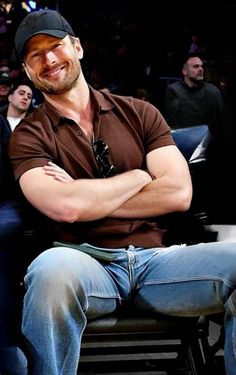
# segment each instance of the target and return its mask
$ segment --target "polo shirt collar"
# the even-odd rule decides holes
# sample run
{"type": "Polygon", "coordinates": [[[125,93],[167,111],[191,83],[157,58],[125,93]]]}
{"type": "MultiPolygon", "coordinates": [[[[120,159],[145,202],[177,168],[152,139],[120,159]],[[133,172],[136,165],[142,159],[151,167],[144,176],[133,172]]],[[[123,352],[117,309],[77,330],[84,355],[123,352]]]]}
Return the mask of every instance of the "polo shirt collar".
{"type": "MultiPolygon", "coordinates": [[[[94,104],[94,108],[95,114],[97,113],[99,114],[103,112],[106,112],[112,109],[114,106],[109,100],[109,94],[104,93],[94,89],[90,86],[89,85],[90,93],[90,97],[94,104]]],[[[74,121],[61,115],[46,99],[42,105],[43,109],[47,114],[51,121],[54,127],[55,127],[65,122],[71,121],[74,122],[74,121]]]]}

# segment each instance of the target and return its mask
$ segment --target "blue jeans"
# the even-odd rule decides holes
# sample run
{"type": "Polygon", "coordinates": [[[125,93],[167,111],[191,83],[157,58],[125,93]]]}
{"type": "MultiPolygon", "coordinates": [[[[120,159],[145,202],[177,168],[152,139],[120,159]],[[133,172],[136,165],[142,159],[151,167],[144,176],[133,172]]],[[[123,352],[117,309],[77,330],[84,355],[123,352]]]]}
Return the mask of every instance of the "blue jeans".
{"type": "Polygon", "coordinates": [[[17,326],[17,298],[18,300],[16,285],[16,250],[19,250],[19,241],[22,222],[21,213],[18,203],[12,200],[7,200],[9,201],[0,202],[0,373],[15,375],[27,375],[27,362],[22,350],[18,347],[17,326]]]}
{"type": "Polygon", "coordinates": [[[16,248],[17,240],[16,236],[19,236],[22,224],[22,218],[21,209],[18,202],[12,199],[13,200],[8,200],[1,202],[0,200],[0,251],[12,251],[12,247],[16,248]]]}
{"type": "Polygon", "coordinates": [[[23,332],[28,342],[32,354],[34,375],[76,375],[80,352],[81,337],[85,328],[87,320],[113,312],[122,301],[132,298],[133,304],[144,310],[151,310],[159,313],[180,316],[197,316],[217,313],[225,311],[225,326],[226,332],[225,351],[226,375],[236,375],[236,297],[235,293],[236,279],[236,243],[217,243],[203,243],[191,246],[173,246],[163,249],[157,248],[147,249],[130,247],[126,249],[102,249],[116,254],[116,259],[109,263],[98,261],[86,254],[74,249],[59,247],[49,249],[39,255],[30,265],[24,281],[27,289],[24,301],[23,316],[23,332]]]}

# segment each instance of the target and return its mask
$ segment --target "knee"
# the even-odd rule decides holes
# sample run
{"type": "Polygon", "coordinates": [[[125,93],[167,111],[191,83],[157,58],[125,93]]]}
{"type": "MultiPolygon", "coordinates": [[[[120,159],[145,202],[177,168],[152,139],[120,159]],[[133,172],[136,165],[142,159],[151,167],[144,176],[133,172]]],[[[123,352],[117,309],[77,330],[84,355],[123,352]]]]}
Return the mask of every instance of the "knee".
{"type": "Polygon", "coordinates": [[[28,269],[25,279],[26,288],[28,289],[29,287],[43,290],[43,294],[51,293],[52,289],[55,294],[56,290],[62,293],[63,289],[73,285],[76,281],[78,284],[78,275],[80,271],[81,266],[78,257],[78,253],[76,250],[65,248],[57,248],[49,249],[40,254],[31,264],[28,269]]]}

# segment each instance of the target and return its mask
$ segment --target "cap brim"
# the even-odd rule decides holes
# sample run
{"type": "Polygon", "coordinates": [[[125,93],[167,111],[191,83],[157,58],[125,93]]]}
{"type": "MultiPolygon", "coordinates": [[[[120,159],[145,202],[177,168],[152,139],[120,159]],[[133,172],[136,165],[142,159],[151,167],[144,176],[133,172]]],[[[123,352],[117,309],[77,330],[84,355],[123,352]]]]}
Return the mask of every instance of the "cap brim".
{"type": "Polygon", "coordinates": [[[45,34],[53,36],[58,38],[61,39],[65,38],[68,33],[67,31],[57,30],[41,30],[32,34],[25,40],[23,44],[23,49],[22,47],[20,55],[22,55],[25,49],[25,47],[28,41],[34,36],[41,34],[45,34]]]}
{"type": "Polygon", "coordinates": [[[57,30],[40,30],[40,31],[35,33],[30,36],[30,38],[36,35],[40,34],[44,34],[51,35],[58,38],[63,39],[68,33],[67,31],[57,30]]]}

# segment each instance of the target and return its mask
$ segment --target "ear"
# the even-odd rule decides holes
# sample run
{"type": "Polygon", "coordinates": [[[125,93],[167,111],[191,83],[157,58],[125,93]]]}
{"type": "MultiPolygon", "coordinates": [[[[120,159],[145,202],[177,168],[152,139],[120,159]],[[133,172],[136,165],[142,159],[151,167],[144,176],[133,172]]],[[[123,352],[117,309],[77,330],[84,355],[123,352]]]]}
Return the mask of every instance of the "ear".
{"type": "Polygon", "coordinates": [[[79,59],[82,59],[83,57],[83,50],[81,46],[81,49],[78,53],[79,59]]]}
{"type": "Polygon", "coordinates": [[[186,74],[186,67],[185,65],[182,69],[182,73],[184,77],[186,74]]]}
{"type": "Polygon", "coordinates": [[[75,44],[76,50],[78,54],[79,59],[82,59],[83,57],[83,49],[80,43],[80,42],[79,38],[76,38],[76,46],[75,44]]]}
{"type": "Polygon", "coordinates": [[[30,74],[24,62],[22,65],[29,79],[32,81],[30,74]]]}

